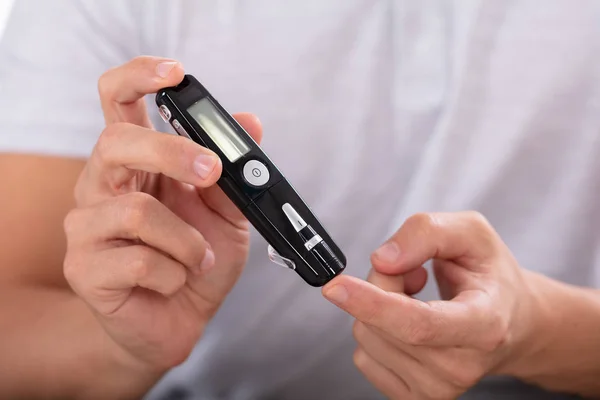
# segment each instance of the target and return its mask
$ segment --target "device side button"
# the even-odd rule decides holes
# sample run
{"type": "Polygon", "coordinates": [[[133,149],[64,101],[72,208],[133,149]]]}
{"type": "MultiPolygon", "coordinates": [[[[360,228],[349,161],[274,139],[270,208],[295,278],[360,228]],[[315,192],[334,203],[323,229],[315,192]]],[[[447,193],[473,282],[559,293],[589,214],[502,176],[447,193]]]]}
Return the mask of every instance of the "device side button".
{"type": "Polygon", "coordinates": [[[171,117],[171,113],[169,109],[168,109],[166,105],[161,105],[159,108],[159,113],[164,122],[168,123],[171,117]]]}
{"type": "Polygon", "coordinates": [[[191,139],[190,135],[188,133],[183,127],[180,122],[176,119],[175,118],[172,122],[172,125],[173,127],[180,136],[183,136],[189,138],[187,139],[191,139]]]}

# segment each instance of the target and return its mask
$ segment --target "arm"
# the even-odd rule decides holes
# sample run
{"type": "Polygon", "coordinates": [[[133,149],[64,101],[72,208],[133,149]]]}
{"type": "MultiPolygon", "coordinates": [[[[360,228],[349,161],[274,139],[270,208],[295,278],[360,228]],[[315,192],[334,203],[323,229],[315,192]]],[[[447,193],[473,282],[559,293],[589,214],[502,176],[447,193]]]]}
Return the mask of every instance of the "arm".
{"type": "Polygon", "coordinates": [[[74,206],[73,189],[76,180],[104,125],[97,89],[98,78],[106,70],[139,53],[138,27],[128,11],[131,2],[74,0],[44,1],[16,0],[0,45],[0,265],[0,398],[7,398],[115,398],[138,397],[158,378],[155,373],[141,372],[111,345],[107,335],[84,303],[70,291],[63,274],[65,247],[63,220],[68,210],[74,206]],[[41,153],[54,156],[34,156],[41,153]]]}
{"type": "Polygon", "coordinates": [[[596,398],[600,396],[600,291],[568,285],[528,271],[527,280],[539,311],[535,319],[535,334],[531,335],[522,343],[512,359],[499,369],[499,373],[510,375],[553,391],[575,393],[596,398]]]}
{"type": "Polygon", "coordinates": [[[16,155],[0,155],[0,181],[5,189],[0,197],[0,290],[0,351],[3,361],[0,365],[0,398],[35,398],[51,396],[58,398],[135,398],[145,391],[158,379],[157,375],[142,370],[115,346],[84,303],[69,290],[62,273],[65,242],[62,226],[64,216],[73,204],[72,195],[74,183],[84,163],[80,160],[16,155]]]}

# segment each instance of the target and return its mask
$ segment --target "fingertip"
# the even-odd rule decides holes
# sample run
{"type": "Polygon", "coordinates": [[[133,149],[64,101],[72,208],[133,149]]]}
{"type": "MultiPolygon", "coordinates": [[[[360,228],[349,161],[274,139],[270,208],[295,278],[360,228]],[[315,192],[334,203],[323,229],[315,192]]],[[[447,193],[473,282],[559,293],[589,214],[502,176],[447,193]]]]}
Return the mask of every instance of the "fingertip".
{"type": "Polygon", "coordinates": [[[260,144],[262,137],[263,132],[262,128],[262,124],[259,118],[255,114],[247,112],[241,112],[233,115],[238,122],[252,137],[256,142],[260,144]]]}
{"type": "Polygon", "coordinates": [[[185,73],[183,66],[179,61],[175,60],[157,60],[155,68],[155,78],[162,84],[169,86],[175,86],[183,80],[185,73]]]}
{"type": "Polygon", "coordinates": [[[322,292],[325,298],[340,306],[348,302],[351,296],[353,297],[357,292],[369,290],[364,285],[371,286],[371,284],[361,279],[347,275],[340,275],[324,286],[322,292]]]}
{"type": "Polygon", "coordinates": [[[323,289],[323,294],[325,298],[336,305],[341,306],[348,300],[349,295],[348,290],[344,284],[340,283],[337,283],[323,289]]]}
{"type": "Polygon", "coordinates": [[[394,300],[393,296],[397,293],[389,293],[371,283],[361,279],[349,276],[341,276],[336,282],[332,282],[324,291],[325,298],[355,318],[365,323],[377,326],[380,325],[388,307],[394,307],[394,300]]]}
{"type": "Polygon", "coordinates": [[[194,269],[194,272],[198,275],[200,275],[211,270],[214,267],[216,258],[215,257],[213,250],[209,247],[206,248],[204,257],[201,263],[198,267],[194,269]]]}
{"type": "Polygon", "coordinates": [[[203,188],[213,186],[218,180],[222,173],[222,162],[217,154],[207,149],[203,149],[202,153],[196,156],[193,163],[193,169],[197,177],[200,178],[196,186],[203,188]]]}
{"type": "Polygon", "coordinates": [[[262,126],[260,120],[257,115],[254,114],[250,112],[240,112],[234,114],[235,119],[241,124],[244,125],[255,126],[259,127],[262,126]]]}
{"type": "Polygon", "coordinates": [[[400,256],[400,249],[398,245],[394,240],[390,240],[377,249],[371,256],[371,260],[377,262],[381,264],[389,265],[393,265],[398,263],[400,256]]]}
{"type": "Polygon", "coordinates": [[[178,61],[168,77],[168,80],[171,85],[177,85],[183,81],[185,74],[185,69],[181,62],[178,61]]]}
{"type": "Polygon", "coordinates": [[[370,259],[373,269],[382,274],[389,275],[398,275],[406,273],[410,267],[406,264],[406,259],[403,255],[398,244],[395,241],[391,240],[384,244],[374,252],[371,255],[370,259]]]}
{"type": "Polygon", "coordinates": [[[214,185],[220,178],[222,174],[223,168],[222,160],[217,156],[217,161],[213,170],[211,177],[208,181],[210,186],[214,185]]]}

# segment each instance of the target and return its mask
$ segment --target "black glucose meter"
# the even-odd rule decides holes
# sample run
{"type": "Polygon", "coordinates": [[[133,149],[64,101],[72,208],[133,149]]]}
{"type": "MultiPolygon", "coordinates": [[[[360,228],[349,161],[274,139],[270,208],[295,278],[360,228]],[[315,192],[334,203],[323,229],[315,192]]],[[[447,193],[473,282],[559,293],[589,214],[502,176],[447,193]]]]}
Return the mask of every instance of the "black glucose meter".
{"type": "Polygon", "coordinates": [[[161,117],[173,127],[176,132],[213,151],[220,157],[223,165],[222,177],[216,182],[268,243],[268,253],[271,261],[294,270],[311,286],[322,286],[344,270],[346,263],[345,256],[310,209],[281,172],[246,131],[219,103],[197,79],[188,74],[178,86],[161,89],[157,92],[156,101],[161,117]]]}

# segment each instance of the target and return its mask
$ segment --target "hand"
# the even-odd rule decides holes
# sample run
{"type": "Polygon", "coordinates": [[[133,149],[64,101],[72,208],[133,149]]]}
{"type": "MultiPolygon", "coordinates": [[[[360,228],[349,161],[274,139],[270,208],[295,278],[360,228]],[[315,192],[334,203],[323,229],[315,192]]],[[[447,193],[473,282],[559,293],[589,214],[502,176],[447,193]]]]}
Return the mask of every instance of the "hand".
{"type": "MultiPolygon", "coordinates": [[[[245,218],[216,184],[223,168],[216,154],[186,138],[153,131],[142,97],[163,87],[177,85],[183,78],[183,69],[177,61],[141,57],[105,73],[99,81],[99,92],[107,126],[101,135],[75,187],[77,208],[71,211],[64,222],[68,245],[64,266],[65,276],[74,290],[91,308],[115,345],[118,353],[151,370],[163,371],[185,360],[210,320],[238,278],[246,261],[249,244],[248,224],[245,218]]],[[[236,118],[258,142],[261,138],[261,126],[256,118],[248,114],[237,114],[236,118]]]]}
{"type": "Polygon", "coordinates": [[[454,399],[478,382],[485,374],[502,373],[504,366],[524,351],[522,345],[535,329],[536,306],[527,284],[526,275],[498,235],[481,215],[468,212],[462,213],[418,214],[408,219],[392,238],[372,256],[373,270],[369,278],[370,283],[347,276],[339,276],[323,288],[324,296],[356,318],[354,333],[358,346],[354,358],[355,364],[371,383],[387,396],[394,399],[454,399]],[[421,290],[428,276],[422,265],[430,258],[443,300],[423,302],[407,296],[421,290]]]}

